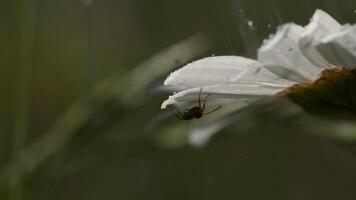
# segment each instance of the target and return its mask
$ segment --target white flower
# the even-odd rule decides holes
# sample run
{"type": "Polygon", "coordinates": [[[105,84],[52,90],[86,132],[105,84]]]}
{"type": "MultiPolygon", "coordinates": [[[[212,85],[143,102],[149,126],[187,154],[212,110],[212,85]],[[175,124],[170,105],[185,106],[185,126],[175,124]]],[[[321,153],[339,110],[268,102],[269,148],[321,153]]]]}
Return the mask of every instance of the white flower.
{"type": "Polygon", "coordinates": [[[309,24],[304,27],[291,23],[280,26],[276,34],[265,40],[263,44],[258,50],[258,56],[257,61],[252,59],[236,56],[220,56],[204,58],[191,63],[175,71],[165,80],[164,85],[172,88],[178,92],[171,96],[162,104],[161,108],[176,107],[182,111],[197,104],[200,89],[203,88],[201,94],[203,99],[209,94],[207,101],[208,106],[224,105],[228,103],[235,102],[243,107],[258,99],[268,96],[272,96],[294,85],[302,83],[311,83],[317,79],[323,70],[338,67],[354,68],[356,61],[356,25],[341,25],[334,19],[322,10],[316,10],[309,24]]]}

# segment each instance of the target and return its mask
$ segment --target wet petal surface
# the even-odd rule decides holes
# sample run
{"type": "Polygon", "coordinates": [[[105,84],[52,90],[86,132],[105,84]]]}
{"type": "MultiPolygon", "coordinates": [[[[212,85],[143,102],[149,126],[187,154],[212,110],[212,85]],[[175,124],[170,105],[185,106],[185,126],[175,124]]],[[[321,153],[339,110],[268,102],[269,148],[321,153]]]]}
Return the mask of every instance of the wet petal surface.
{"type": "Polygon", "coordinates": [[[324,38],[329,35],[337,32],[341,30],[341,25],[334,19],[328,14],[321,10],[316,10],[309,24],[305,28],[303,32],[299,41],[299,47],[304,56],[308,58],[311,63],[322,68],[329,68],[333,67],[332,64],[327,61],[318,51],[316,47],[320,42],[324,38]]]}
{"type": "Polygon", "coordinates": [[[269,70],[282,77],[295,81],[300,82],[304,82],[313,80],[318,77],[318,76],[321,71],[321,69],[317,67],[308,61],[300,51],[298,45],[299,38],[304,30],[301,26],[291,23],[280,27],[276,34],[269,39],[264,41],[264,43],[258,51],[258,60],[266,65],[269,70]]]}
{"type": "MultiPolygon", "coordinates": [[[[206,102],[210,105],[219,105],[227,103],[237,99],[255,99],[267,96],[271,96],[283,90],[285,88],[268,86],[258,85],[251,85],[235,84],[233,85],[212,85],[203,87],[201,94],[201,99],[204,99],[208,94],[209,96],[206,102]]],[[[161,108],[164,109],[173,105],[176,107],[188,107],[191,105],[197,104],[199,97],[200,87],[196,88],[193,88],[179,92],[171,96],[162,104],[161,108]]]]}
{"type": "Polygon", "coordinates": [[[327,61],[336,66],[351,68],[356,68],[356,25],[352,26],[345,26],[343,30],[327,37],[322,40],[316,47],[318,51],[327,61]]]}
{"type": "Polygon", "coordinates": [[[282,79],[269,71],[260,63],[254,60],[237,56],[218,56],[216,57],[210,57],[198,60],[187,65],[175,71],[165,80],[164,85],[169,86],[175,86],[179,90],[210,85],[225,84],[259,84],[270,83],[282,86],[287,86],[293,84],[293,82],[282,79]]]}

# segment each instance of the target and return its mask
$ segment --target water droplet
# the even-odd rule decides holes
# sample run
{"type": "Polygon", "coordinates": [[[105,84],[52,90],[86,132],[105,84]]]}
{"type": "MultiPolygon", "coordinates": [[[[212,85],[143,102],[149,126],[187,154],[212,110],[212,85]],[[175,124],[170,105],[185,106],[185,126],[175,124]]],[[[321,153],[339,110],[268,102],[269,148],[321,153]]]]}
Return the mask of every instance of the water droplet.
{"type": "Polygon", "coordinates": [[[267,27],[269,28],[273,25],[270,24],[268,24],[267,27]]]}
{"type": "Polygon", "coordinates": [[[250,20],[247,22],[248,26],[253,26],[254,25],[253,21],[250,20]]]}

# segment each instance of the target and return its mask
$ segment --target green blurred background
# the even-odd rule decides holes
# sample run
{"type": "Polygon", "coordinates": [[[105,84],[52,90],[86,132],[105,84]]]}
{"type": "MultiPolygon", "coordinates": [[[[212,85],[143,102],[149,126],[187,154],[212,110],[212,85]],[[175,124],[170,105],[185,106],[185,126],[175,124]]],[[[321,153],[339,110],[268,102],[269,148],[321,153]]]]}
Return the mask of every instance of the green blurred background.
{"type": "MultiPolygon", "coordinates": [[[[311,199],[356,199],[356,163],[354,143],[352,139],[335,140],[320,135],[337,134],[344,126],[339,122],[330,122],[308,116],[293,118],[275,116],[271,113],[258,113],[238,122],[218,135],[206,146],[198,148],[187,145],[187,130],[199,122],[182,122],[160,110],[160,103],[169,95],[157,89],[171,70],[191,61],[208,55],[241,55],[254,58],[262,40],[275,31],[278,25],[288,22],[307,24],[315,9],[319,8],[326,11],[342,23],[352,23],[356,21],[356,0],[302,0],[296,1],[274,0],[102,0],[1,0],[0,5],[0,96],[0,199],[24,200],[61,199],[73,200],[116,199],[311,199]]],[[[355,127],[347,130],[354,134],[355,127]]],[[[287,108],[295,108],[289,103],[287,108]]]]}

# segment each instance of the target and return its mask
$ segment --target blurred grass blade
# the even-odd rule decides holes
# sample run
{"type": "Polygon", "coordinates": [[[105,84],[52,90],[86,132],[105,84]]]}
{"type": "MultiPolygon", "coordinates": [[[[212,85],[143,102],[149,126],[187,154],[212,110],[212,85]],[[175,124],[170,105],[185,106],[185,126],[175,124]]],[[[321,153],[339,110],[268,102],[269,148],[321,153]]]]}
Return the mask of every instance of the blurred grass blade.
{"type": "MultiPolygon", "coordinates": [[[[33,54],[34,48],[36,27],[37,5],[37,1],[34,0],[30,2],[24,1],[18,1],[17,4],[19,12],[17,13],[19,17],[14,21],[18,21],[18,28],[16,32],[19,38],[16,64],[18,69],[16,78],[18,79],[16,90],[16,102],[12,141],[12,159],[15,164],[20,156],[21,150],[26,142],[29,124],[30,105],[31,93],[33,60],[34,58],[33,54]]],[[[21,169],[14,167],[10,174],[10,183],[9,199],[16,200],[22,199],[22,176],[21,169]]]]}
{"type": "Polygon", "coordinates": [[[119,105],[125,109],[136,107],[144,102],[145,87],[154,79],[167,73],[172,70],[172,67],[176,67],[188,62],[196,57],[200,56],[208,51],[210,45],[209,39],[202,35],[198,34],[187,39],[159,53],[135,67],[129,74],[123,74],[119,71],[96,85],[89,94],[75,101],[62,115],[48,132],[44,136],[24,147],[19,155],[17,160],[7,164],[1,172],[0,177],[3,182],[2,184],[7,184],[9,172],[12,168],[16,167],[26,174],[32,171],[44,161],[48,158],[60,152],[76,133],[83,127],[90,123],[90,119],[101,111],[106,109],[106,105],[113,102],[119,105]]]}

